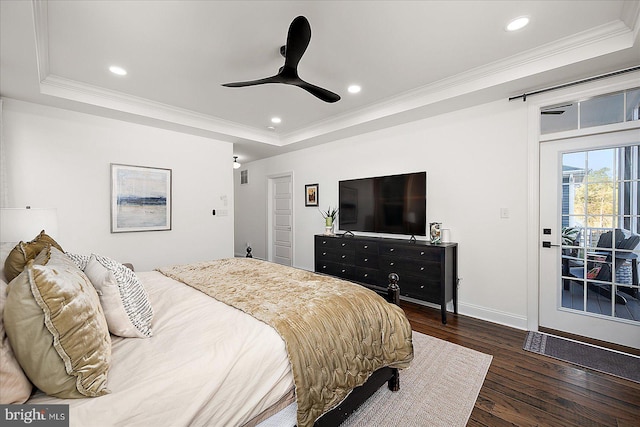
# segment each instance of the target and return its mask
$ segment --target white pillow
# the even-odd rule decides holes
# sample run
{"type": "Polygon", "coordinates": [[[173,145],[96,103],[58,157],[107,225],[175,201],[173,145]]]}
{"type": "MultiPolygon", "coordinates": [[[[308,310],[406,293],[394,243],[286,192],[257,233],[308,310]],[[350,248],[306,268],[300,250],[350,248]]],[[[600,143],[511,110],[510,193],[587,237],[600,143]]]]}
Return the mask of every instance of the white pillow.
{"type": "Polygon", "coordinates": [[[90,258],[90,256],[88,255],[83,255],[66,252],[65,251],[65,255],[72,259],[79,269],[83,271],[85,270],[87,265],[90,258]]]}
{"type": "Polygon", "coordinates": [[[153,313],[146,291],[133,271],[121,264],[109,258],[100,255],[92,254],[84,271],[98,292],[100,300],[107,322],[109,330],[112,334],[123,337],[147,338],[152,336],[151,324],[153,313]]]}

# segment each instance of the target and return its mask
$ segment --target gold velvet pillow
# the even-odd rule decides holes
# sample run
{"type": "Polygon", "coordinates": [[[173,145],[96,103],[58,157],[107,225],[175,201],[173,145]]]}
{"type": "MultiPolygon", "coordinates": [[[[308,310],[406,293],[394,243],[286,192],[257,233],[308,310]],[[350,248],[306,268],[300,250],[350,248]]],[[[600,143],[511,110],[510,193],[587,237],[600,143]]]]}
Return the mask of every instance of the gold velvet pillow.
{"type": "Polygon", "coordinates": [[[29,260],[33,259],[48,245],[55,247],[62,252],[64,252],[58,243],[52,238],[45,233],[43,229],[33,240],[27,243],[19,242],[9,254],[5,261],[4,272],[8,283],[20,274],[29,260]]]}
{"type": "Polygon", "coordinates": [[[111,342],[106,322],[97,293],[84,273],[65,255],[55,248],[47,246],[36,259],[28,261],[24,271],[10,284],[4,314],[5,329],[16,358],[33,384],[48,395],[64,398],[99,397],[109,392],[106,387],[107,375],[111,360],[111,342]],[[46,256],[50,251],[50,258],[47,263],[46,256]]]}

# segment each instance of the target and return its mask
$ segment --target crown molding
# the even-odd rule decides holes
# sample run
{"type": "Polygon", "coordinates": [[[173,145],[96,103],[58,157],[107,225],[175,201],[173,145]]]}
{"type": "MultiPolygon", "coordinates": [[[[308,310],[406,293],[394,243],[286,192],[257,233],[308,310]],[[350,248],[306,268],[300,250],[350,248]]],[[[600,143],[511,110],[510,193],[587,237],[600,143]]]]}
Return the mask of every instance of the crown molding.
{"type": "Polygon", "coordinates": [[[36,44],[36,57],[38,70],[39,80],[41,82],[46,79],[50,72],[49,55],[49,40],[48,17],[48,2],[44,0],[32,0],[32,6],[34,27],[36,44]]]}
{"type": "Polygon", "coordinates": [[[466,95],[491,87],[527,77],[574,63],[632,47],[635,39],[631,30],[621,20],[609,23],[514,56],[452,76],[361,109],[326,121],[317,123],[299,131],[291,132],[281,137],[282,145],[291,144],[332,132],[399,114],[459,96],[466,95]]]}
{"type": "Polygon", "coordinates": [[[36,40],[37,62],[41,93],[70,100],[201,130],[276,146],[284,146],[315,138],[401,114],[453,98],[478,92],[485,89],[632,47],[640,27],[640,2],[626,2],[622,12],[621,19],[487,65],[475,68],[376,103],[352,112],[310,125],[302,129],[281,135],[188,110],[75,81],[51,74],[49,58],[48,11],[47,0],[32,0],[33,18],[36,40]]]}
{"type": "Polygon", "coordinates": [[[197,129],[254,141],[277,146],[281,145],[277,136],[272,133],[242,125],[207,115],[115,91],[110,90],[54,75],[48,75],[40,84],[40,90],[42,94],[53,96],[127,113],[172,123],[197,129]]]}
{"type": "Polygon", "coordinates": [[[624,1],[621,15],[621,19],[634,33],[634,37],[637,37],[638,33],[640,30],[640,1],[624,1]]]}

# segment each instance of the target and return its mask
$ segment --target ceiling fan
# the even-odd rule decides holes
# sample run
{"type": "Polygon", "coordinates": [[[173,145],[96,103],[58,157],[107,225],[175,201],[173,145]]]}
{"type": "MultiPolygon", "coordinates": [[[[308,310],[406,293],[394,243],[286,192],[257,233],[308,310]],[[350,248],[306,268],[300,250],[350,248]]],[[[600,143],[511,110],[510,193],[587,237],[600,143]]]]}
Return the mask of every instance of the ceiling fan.
{"type": "Polygon", "coordinates": [[[340,100],[340,96],[328,90],[309,83],[301,79],[298,75],[297,67],[300,60],[307,48],[309,44],[311,36],[311,28],[307,19],[303,16],[299,16],[294,19],[290,25],[287,37],[286,45],[280,48],[280,53],[285,57],[285,62],[276,75],[257,80],[229,83],[222,84],[222,86],[229,87],[241,87],[272,83],[288,84],[300,87],[318,98],[329,103],[333,103],[340,100]]]}

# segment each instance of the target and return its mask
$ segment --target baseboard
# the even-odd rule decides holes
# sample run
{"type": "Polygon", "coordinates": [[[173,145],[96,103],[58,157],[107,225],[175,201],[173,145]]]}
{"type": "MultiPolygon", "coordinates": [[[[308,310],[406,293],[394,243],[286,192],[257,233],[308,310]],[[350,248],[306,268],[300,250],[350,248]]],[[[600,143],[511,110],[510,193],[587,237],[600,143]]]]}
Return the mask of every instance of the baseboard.
{"type": "Polygon", "coordinates": [[[526,316],[519,316],[512,313],[505,312],[471,304],[458,302],[458,310],[460,314],[484,320],[522,330],[528,330],[526,316]]]}
{"type": "MultiPolygon", "coordinates": [[[[491,309],[471,304],[467,304],[458,302],[458,312],[459,314],[487,321],[522,330],[528,330],[526,317],[514,315],[514,314],[491,309]]],[[[403,296],[399,299],[440,310],[440,305],[435,304],[412,298],[403,296]]],[[[451,301],[447,303],[447,311],[453,314],[453,304],[451,301]]]]}

